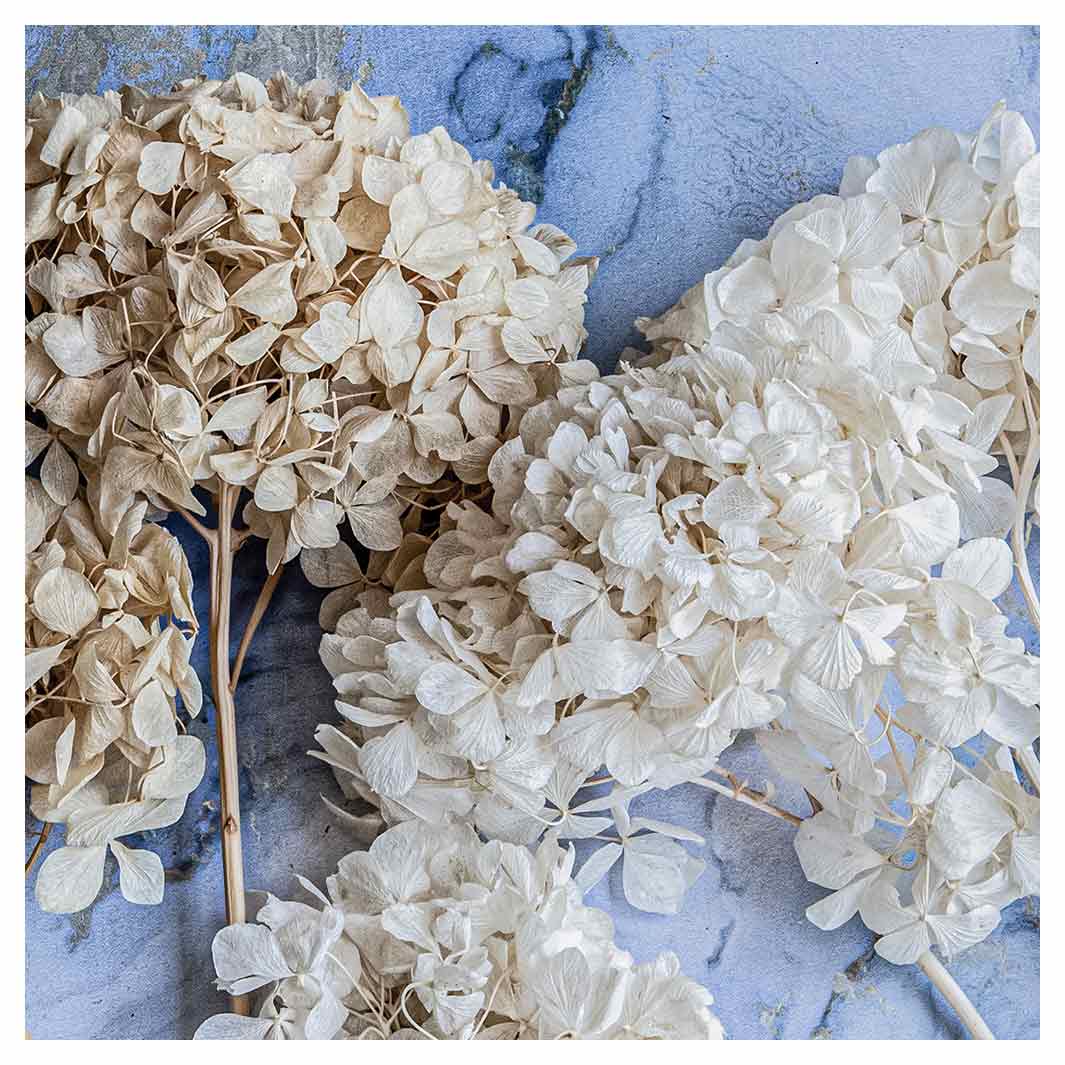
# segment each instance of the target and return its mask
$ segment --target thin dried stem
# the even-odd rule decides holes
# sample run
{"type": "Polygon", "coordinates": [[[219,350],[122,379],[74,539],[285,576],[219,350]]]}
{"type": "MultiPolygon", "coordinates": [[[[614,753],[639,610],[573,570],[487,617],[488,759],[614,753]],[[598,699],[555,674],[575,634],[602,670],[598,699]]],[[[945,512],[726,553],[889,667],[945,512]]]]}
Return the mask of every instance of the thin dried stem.
{"type": "Polygon", "coordinates": [[[917,964],[953,1009],[973,1039],[992,1040],[996,1038],[971,1001],[944,966],[929,950],[918,959],[917,964]]]}
{"type": "Polygon", "coordinates": [[[899,750],[892,731],[892,722],[889,721],[886,726],[885,733],[895,762],[908,796],[912,796],[912,791],[910,779],[903,759],[899,750]]]}
{"type": "Polygon", "coordinates": [[[999,441],[1002,447],[1010,473],[1011,479],[1011,484],[1016,485],[1019,481],[1019,468],[1014,451],[1006,433],[1004,431],[999,433],[999,441]]]}
{"type": "Polygon", "coordinates": [[[599,777],[591,777],[585,780],[581,787],[582,788],[596,786],[611,782],[615,779],[612,774],[607,774],[599,777]]]}
{"type": "Polygon", "coordinates": [[[45,845],[50,835],[53,826],[51,822],[45,822],[37,840],[25,864],[25,876],[29,876],[45,845]]]}
{"type": "Polygon", "coordinates": [[[1020,482],[1016,487],[1017,505],[1011,540],[1019,582],[1031,620],[1036,629],[1040,629],[1040,608],[1038,595],[1034,586],[1027,557],[1025,529],[1027,501],[1031,490],[1039,457],[1039,444],[1037,430],[1033,430],[1020,472],[1020,482]]]}
{"type": "Polygon", "coordinates": [[[186,521],[207,543],[213,547],[217,539],[217,532],[204,525],[190,512],[187,509],[175,504],[175,509],[186,521]]]}
{"type": "Polygon", "coordinates": [[[738,784],[727,785],[703,778],[698,778],[692,782],[725,796],[753,807],[787,822],[797,827],[802,824],[802,818],[769,802],[765,795],[738,784]]]}
{"type": "Polygon", "coordinates": [[[919,734],[902,724],[895,718],[893,714],[889,714],[878,705],[874,707],[875,712],[884,725],[896,728],[905,733],[916,741],[920,741],[921,737],[919,734]]]}
{"type": "MultiPolygon", "coordinates": [[[[229,652],[233,549],[232,521],[239,489],[223,483],[218,496],[218,535],[210,541],[211,553],[210,647],[212,684],[216,711],[216,728],[219,764],[221,828],[226,914],[227,924],[244,923],[246,918],[241,834],[235,705],[231,688],[229,652]]],[[[233,1012],[245,1016],[251,1011],[248,996],[233,996],[232,1001],[233,1012]]]]}
{"type": "Polygon", "coordinates": [[[233,665],[230,683],[230,690],[235,693],[244,660],[253,637],[269,605],[284,570],[284,564],[279,564],[275,571],[268,576],[261,589],[241,639],[236,658],[233,665]]]}

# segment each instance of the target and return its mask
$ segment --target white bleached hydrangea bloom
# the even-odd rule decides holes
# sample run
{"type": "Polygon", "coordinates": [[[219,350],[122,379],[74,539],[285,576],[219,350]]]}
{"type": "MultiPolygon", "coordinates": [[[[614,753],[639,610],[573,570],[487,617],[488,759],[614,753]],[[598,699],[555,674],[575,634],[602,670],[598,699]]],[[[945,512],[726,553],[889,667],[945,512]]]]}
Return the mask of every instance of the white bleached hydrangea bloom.
{"type": "Polygon", "coordinates": [[[583,905],[581,888],[571,879],[573,852],[545,840],[536,852],[504,842],[482,843],[469,825],[437,828],[410,821],[379,835],[368,851],[348,854],[327,882],[328,897],[300,877],[312,904],[267,897],[255,924],[232,925],[218,932],[212,947],[219,987],[235,994],[257,993],[255,1016],[224,1014],[209,1018],[195,1034],[199,1039],[721,1039],[723,1030],[709,1009],[712,995],[681,974],[676,957],[668,953],[640,966],[614,945],[612,922],[604,912],[583,905]]]}
{"type": "Polygon", "coordinates": [[[517,412],[555,389],[584,339],[583,304],[595,262],[572,259],[576,245],[553,225],[533,225],[534,211],[441,128],[412,137],[407,114],[395,97],[369,98],[357,85],[338,94],[322,81],[299,86],[281,73],[266,83],[241,73],[224,82],[193,78],[163,96],[131,88],[98,96],[34,97],[26,116],[27,366],[27,400],[74,451],[104,525],[112,532],[137,494],[162,508],[204,513],[191,489],[227,485],[252,493],[243,515],[252,532],[267,539],[270,570],[305,548],[335,545],[345,519],[361,544],[379,551],[398,547],[413,497],[448,475],[431,502],[485,481],[486,466],[517,412]]]}
{"type": "Polygon", "coordinates": [[[655,362],[694,350],[738,351],[762,364],[771,376],[785,363],[825,362],[860,375],[875,390],[846,411],[846,432],[862,439],[886,502],[907,500],[939,488],[958,502],[962,537],[1001,536],[1009,526],[1014,506],[1007,484],[987,476],[998,464],[989,454],[1001,429],[1011,433],[1011,447],[1020,458],[1038,419],[1026,409],[1029,392],[1039,384],[1039,157],[1032,132],[1019,114],[998,106],[975,136],[934,128],[871,159],[856,156],[847,163],[839,197],[819,196],[784,213],[762,242],[745,241],[724,267],[710,274],[662,318],[637,322],[654,345],[655,362]]]}
{"type": "Polygon", "coordinates": [[[840,196],[821,196],[784,214],[763,242],[750,241],[660,320],[642,322],[654,353],[611,377],[564,389],[530,410],[489,465],[492,502],[449,504],[433,542],[412,538],[368,586],[350,565],[345,578],[359,606],[340,615],[328,608],[321,656],[335,679],[342,725],[321,725],[316,736],[348,797],[370,801],[382,822],[471,820],[488,837],[528,842],[543,834],[599,842],[577,877],[589,886],[620,858],[628,901],[654,912],[673,913],[703,865],[681,842],[699,842],[680,829],[627,814],[628,801],[646,790],[694,780],[721,791],[718,757],[740,729],[756,729],[774,766],[807,789],[821,812],[801,829],[798,846],[808,876],[839,892],[810,916],[830,928],[860,909],[891,961],[910,961],[933,943],[948,954],[987,935],[1007,901],[1037,891],[1038,803],[1011,774],[1009,750],[1026,758],[1039,734],[1038,667],[994,601],[1011,583],[1011,551],[1002,539],[1016,508],[991,450],[1037,457],[1038,155],[1023,119],[999,108],[974,137],[933,129],[873,160],[851,161],[840,196]],[[979,765],[960,746],[992,745],[979,765]],[[591,780],[612,790],[581,791],[591,780]],[[901,684],[902,706],[887,697],[901,684]]]}

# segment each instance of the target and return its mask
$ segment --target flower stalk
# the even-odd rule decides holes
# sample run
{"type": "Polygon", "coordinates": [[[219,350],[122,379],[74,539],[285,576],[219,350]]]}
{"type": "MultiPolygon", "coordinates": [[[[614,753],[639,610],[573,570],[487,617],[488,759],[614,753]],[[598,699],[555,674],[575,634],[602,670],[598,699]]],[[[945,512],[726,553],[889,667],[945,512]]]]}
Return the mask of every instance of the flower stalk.
{"type": "MultiPolygon", "coordinates": [[[[209,538],[211,573],[210,627],[209,632],[212,687],[216,710],[216,729],[219,769],[221,833],[226,917],[227,924],[243,924],[246,918],[244,888],[237,746],[236,712],[229,654],[233,559],[235,551],[232,522],[239,490],[222,482],[217,499],[218,525],[209,538]]],[[[246,996],[235,996],[232,1001],[233,1012],[247,1016],[250,1007],[246,996]]]]}
{"type": "Polygon", "coordinates": [[[1040,627],[1040,606],[1027,558],[1026,516],[1027,506],[1039,461],[1039,450],[1038,425],[1034,422],[1030,428],[1030,439],[1021,467],[1016,490],[1017,500],[1015,518],[1010,539],[1016,564],[1018,580],[1032,623],[1038,631],[1040,627]]]}
{"type": "Polygon", "coordinates": [[[971,1001],[946,968],[929,950],[918,959],[917,964],[952,1008],[973,1039],[984,1040],[995,1040],[994,1035],[971,1001]]]}
{"type": "Polygon", "coordinates": [[[35,844],[25,864],[25,874],[27,878],[35,865],[50,835],[53,826],[51,822],[44,822],[35,844]]]}
{"type": "Polygon", "coordinates": [[[785,821],[797,827],[801,824],[803,819],[799,816],[772,804],[763,793],[748,788],[732,779],[730,774],[730,784],[728,785],[704,778],[697,778],[692,782],[785,821]]]}
{"type": "Polygon", "coordinates": [[[261,589],[241,639],[237,654],[232,667],[230,683],[230,690],[235,693],[244,661],[254,635],[268,608],[284,570],[284,565],[280,563],[275,570],[269,574],[261,589]]]}

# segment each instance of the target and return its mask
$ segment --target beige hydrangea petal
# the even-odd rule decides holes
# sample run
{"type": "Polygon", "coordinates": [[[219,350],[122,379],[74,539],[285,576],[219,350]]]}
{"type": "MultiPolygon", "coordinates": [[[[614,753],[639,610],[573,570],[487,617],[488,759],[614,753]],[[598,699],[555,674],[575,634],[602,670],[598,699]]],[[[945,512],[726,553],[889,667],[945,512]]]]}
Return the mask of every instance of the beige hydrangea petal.
{"type": "Polygon", "coordinates": [[[52,852],[44,861],[37,875],[35,893],[38,903],[45,912],[58,913],[73,913],[84,909],[94,901],[101,887],[107,848],[103,845],[90,846],[66,846],[52,852]]]}
{"type": "Polygon", "coordinates": [[[91,583],[81,574],[62,566],[58,566],[43,575],[34,589],[33,600],[34,614],[52,630],[68,636],[76,636],[95,618],[99,607],[99,600],[91,583]]]}
{"type": "Polygon", "coordinates": [[[298,305],[292,291],[292,275],[295,264],[289,261],[271,265],[258,272],[236,291],[230,298],[230,304],[255,315],[263,321],[278,326],[284,326],[294,318],[298,311],[298,305]]]}
{"type": "Polygon", "coordinates": [[[185,153],[184,144],[164,141],[153,141],[143,146],[137,173],[137,183],[144,191],[157,195],[165,195],[170,193],[178,182],[185,153]]]}
{"type": "Polygon", "coordinates": [[[138,693],[133,703],[131,720],[135,734],[145,743],[151,746],[162,746],[175,740],[177,736],[175,719],[170,702],[159,681],[152,679],[138,693]]]}
{"type": "Polygon", "coordinates": [[[290,218],[296,187],[291,176],[291,158],[287,154],[264,152],[249,158],[226,172],[224,179],[230,190],[244,203],[278,219],[290,218]]]}

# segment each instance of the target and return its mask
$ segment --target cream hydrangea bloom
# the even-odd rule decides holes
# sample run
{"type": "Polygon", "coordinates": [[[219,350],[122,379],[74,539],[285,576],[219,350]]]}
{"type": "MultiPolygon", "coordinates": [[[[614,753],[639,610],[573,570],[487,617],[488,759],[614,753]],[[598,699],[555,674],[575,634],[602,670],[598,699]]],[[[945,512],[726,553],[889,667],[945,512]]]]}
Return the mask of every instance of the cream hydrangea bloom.
{"type": "Polygon", "coordinates": [[[535,851],[503,842],[482,843],[468,825],[437,829],[412,821],[386,831],[365,851],[346,855],[327,882],[327,896],[300,877],[312,903],[286,902],[268,895],[255,924],[229,926],[218,933],[212,946],[219,987],[236,994],[258,992],[258,1009],[253,1017],[222,1014],[208,1019],[195,1034],[198,1039],[722,1039],[721,1025],[709,1010],[713,996],[682,974],[675,956],[668,953],[639,966],[614,944],[611,918],[582,902],[583,891],[571,877],[574,855],[548,839],[535,851]]]}
{"type": "MultiPolygon", "coordinates": [[[[873,161],[849,164],[841,196],[821,196],[790,211],[658,320],[640,322],[655,348],[614,375],[565,389],[529,410],[490,464],[491,504],[451,503],[433,540],[409,538],[400,562],[348,587],[354,610],[325,609],[322,659],[334,677],[343,724],[320,726],[317,741],[348,797],[369,801],[383,823],[469,819],[487,836],[523,842],[548,834],[599,841],[577,878],[590,885],[621,859],[627,899],[652,912],[673,913],[703,864],[682,845],[701,842],[683,829],[628,814],[630,801],[648,789],[695,781],[720,791],[718,757],[741,729],[756,729],[774,766],[807,788],[823,812],[803,830],[831,822],[815,844],[828,867],[817,882],[842,889],[843,869],[912,895],[921,920],[950,916],[931,940],[949,952],[988,933],[1002,904],[1032,891],[1037,807],[996,776],[995,799],[964,785],[972,772],[950,749],[980,736],[1021,751],[1038,737],[1038,662],[1004,632],[1006,621],[995,601],[1011,580],[1010,548],[999,538],[1013,519],[1009,486],[991,476],[1000,434],[1028,427],[1013,414],[1032,382],[971,377],[973,329],[1016,371],[1037,312],[1037,289],[1017,297],[1015,281],[973,287],[967,280],[987,264],[1011,264],[1018,246],[1017,167],[1029,165],[1017,117],[997,110],[976,138],[931,131],[873,161]],[[849,868],[860,837],[886,829],[892,840],[867,867],[849,868]],[[1016,829],[986,836],[1008,808],[1018,817],[1016,829]],[[1023,870],[1003,876],[1019,831],[1023,870]],[[887,710],[893,682],[902,683],[906,706],[887,710]]],[[[863,898],[856,888],[828,919],[856,913],[863,898]]],[[[874,910],[868,920],[878,932],[900,917],[874,910]]]]}
{"type": "MultiPolygon", "coordinates": [[[[248,532],[265,538],[271,572],[303,550],[336,546],[345,519],[360,544],[374,551],[394,550],[434,507],[478,489],[492,456],[522,410],[586,370],[573,360],[584,339],[583,304],[595,261],[574,259],[575,244],[554,226],[534,224],[534,211],[441,128],[413,136],[400,101],[312,82],[299,86],[281,72],[265,84],[241,72],[226,80],[189,79],[162,96],[138,90],[32,100],[26,112],[26,398],[36,420],[27,426],[27,465],[40,458],[40,476],[27,495],[28,563],[39,605],[31,638],[50,648],[101,612],[100,628],[121,631],[99,595],[118,593],[124,562],[105,568],[109,550],[126,556],[133,535],[153,553],[137,573],[139,582],[172,538],[141,522],[180,509],[195,522],[207,493],[228,527],[236,499],[245,489],[244,524],[212,557],[239,546],[248,532]],[[87,530],[75,546],[91,553],[63,568],[46,536],[58,519],[60,529],[87,530]]],[[[173,684],[150,684],[151,669],[119,694],[44,696],[32,691],[31,777],[58,787],[51,740],[101,753],[112,739],[134,768],[122,789],[127,801],[156,751],[171,743],[173,684]],[[128,703],[136,698],[154,723],[150,735],[130,731],[128,703]],[[92,738],[101,699],[107,712],[106,739],[92,738]]],[[[124,633],[129,647],[108,646],[107,652],[124,671],[142,652],[167,656],[171,629],[124,633]]],[[[49,908],[84,906],[96,895],[86,888],[60,900],[53,885],[66,856],[45,862],[40,883],[49,908]]],[[[70,882],[98,882],[107,835],[96,833],[89,876],[71,864],[70,882]]],[[[228,580],[216,582],[211,608],[229,618],[228,580]]],[[[189,622],[187,566],[177,569],[189,622]]],[[[49,821],[64,819],[45,803],[49,821]]]]}

